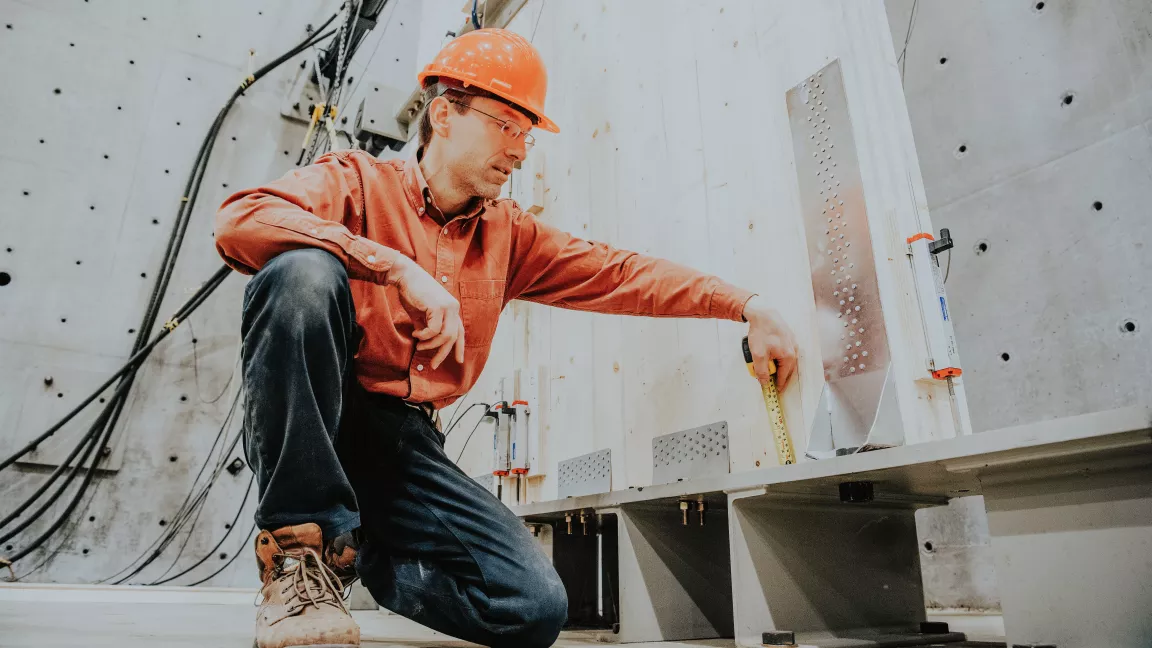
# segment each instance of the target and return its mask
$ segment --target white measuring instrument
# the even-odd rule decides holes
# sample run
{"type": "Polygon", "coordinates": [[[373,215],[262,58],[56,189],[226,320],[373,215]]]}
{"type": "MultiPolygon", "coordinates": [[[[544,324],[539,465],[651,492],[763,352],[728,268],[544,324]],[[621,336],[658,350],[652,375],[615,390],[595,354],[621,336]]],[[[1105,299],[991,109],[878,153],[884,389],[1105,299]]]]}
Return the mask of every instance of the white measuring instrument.
{"type": "MultiPolygon", "coordinates": [[[[761,383],[763,398],[768,415],[779,465],[789,465],[797,463],[792,439],[787,429],[783,414],[775,377],[766,383],[761,383]]],[[[753,363],[753,358],[749,345],[747,335],[742,339],[742,351],[749,372],[752,377],[757,378],[753,363]]],[[[769,360],[769,371],[774,377],[776,373],[775,362],[769,360]]]]}

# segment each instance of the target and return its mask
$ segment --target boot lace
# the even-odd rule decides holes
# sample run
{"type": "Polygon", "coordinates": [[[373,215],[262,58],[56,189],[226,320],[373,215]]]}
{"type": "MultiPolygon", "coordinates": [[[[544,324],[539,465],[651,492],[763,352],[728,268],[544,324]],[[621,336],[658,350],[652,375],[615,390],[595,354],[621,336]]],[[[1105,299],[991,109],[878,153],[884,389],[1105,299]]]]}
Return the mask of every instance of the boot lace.
{"type": "Polygon", "coordinates": [[[292,592],[291,598],[287,602],[287,612],[286,617],[296,615],[308,607],[320,609],[320,605],[330,605],[338,608],[348,615],[349,611],[343,600],[343,588],[338,585],[340,579],[324,562],[314,549],[304,549],[302,553],[281,554],[277,556],[296,560],[296,564],[285,569],[283,575],[291,575],[290,581],[283,585],[282,596],[292,592]]]}

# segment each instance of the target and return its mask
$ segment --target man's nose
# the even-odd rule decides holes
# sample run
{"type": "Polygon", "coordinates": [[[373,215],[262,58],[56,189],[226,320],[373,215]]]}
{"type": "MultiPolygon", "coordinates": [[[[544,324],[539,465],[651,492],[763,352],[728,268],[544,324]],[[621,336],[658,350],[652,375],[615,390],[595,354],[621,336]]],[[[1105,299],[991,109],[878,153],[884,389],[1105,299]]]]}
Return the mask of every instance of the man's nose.
{"type": "Polygon", "coordinates": [[[518,162],[524,160],[527,154],[527,148],[523,137],[517,137],[509,142],[508,146],[506,148],[506,154],[515,161],[518,162]]]}

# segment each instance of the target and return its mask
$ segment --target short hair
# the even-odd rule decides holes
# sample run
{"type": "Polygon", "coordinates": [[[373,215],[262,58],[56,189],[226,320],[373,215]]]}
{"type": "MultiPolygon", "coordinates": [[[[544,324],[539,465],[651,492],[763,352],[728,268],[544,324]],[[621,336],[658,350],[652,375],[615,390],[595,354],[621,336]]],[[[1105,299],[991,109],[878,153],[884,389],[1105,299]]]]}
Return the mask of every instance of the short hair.
{"type": "Polygon", "coordinates": [[[538,118],[530,112],[494,94],[475,87],[465,88],[452,80],[438,78],[423,91],[422,102],[424,109],[420,119],[418,134],[418,147],[426,147],[430,141],[433,133],[428,108],[435,97],[443,96],[453,103],[455,110],[461,115],[466,114],[474,98],[478,96],[487,97],[501,102],[522,113],[534,124],[538,123],[538,118]]]}

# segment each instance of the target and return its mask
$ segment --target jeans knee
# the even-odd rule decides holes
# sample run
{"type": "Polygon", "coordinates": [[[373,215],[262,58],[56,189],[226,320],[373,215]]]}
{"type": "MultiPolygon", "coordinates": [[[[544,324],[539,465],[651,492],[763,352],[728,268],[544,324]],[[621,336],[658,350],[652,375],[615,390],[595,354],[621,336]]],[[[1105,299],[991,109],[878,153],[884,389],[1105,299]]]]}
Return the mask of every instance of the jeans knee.
{"type": "Polygon", "coordinates": [[[515,644],[519,646],[545,648],[553,645],[567,621],[568,603],[566,591],[558,576],[554,575],[544,579],[539,592],[534,592],[531,607],[526,611],[521,634],[515,644]]]}
{"type": "Polygon", "coordinates": [[[260,310],[295,327],[301,324],[318,323],[331,321],[334,305],[351,302],[347,271],[336,257],[326,251],[318,249],[300,249],[282,253],[271,260],[257,273],[245,290],[245,310],[251,309],[259,301],[260,310]]]}

